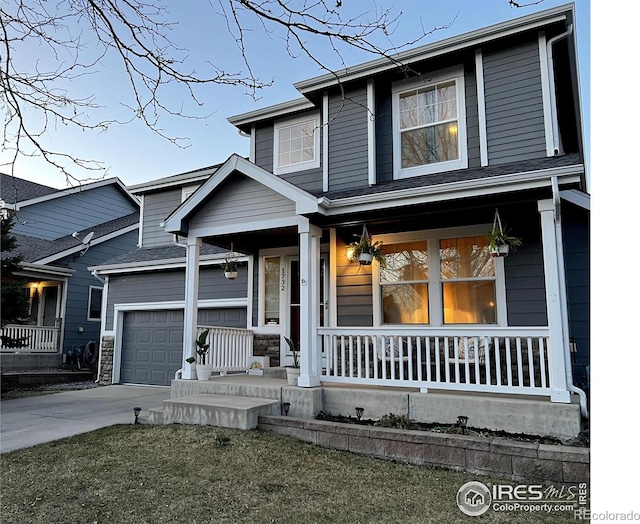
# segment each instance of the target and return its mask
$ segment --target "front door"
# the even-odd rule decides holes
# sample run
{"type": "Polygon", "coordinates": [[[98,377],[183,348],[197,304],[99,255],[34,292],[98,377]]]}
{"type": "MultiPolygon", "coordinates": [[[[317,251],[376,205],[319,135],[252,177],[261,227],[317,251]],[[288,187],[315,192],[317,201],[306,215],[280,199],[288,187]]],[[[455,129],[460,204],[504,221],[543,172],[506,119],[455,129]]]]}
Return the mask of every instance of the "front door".
{"type": "MultiPolygon", "coordinates": [[[[300,338],[300,264],[298,258],[288,258],[288,294],[287,298],[288,306],[287,318],[288,322],[288,336],[297,344],[299,344],[300,338]]],[[[320,265],[320,283],[318,313],[318,326],[325,326],[325,317],[327,305],[326,299],[327,295],[326,285],[328,280],[325,277],[325,258],[321,256],[320,265]]],[[[284,362],[291,363],[292,355],[287,344],[283,344],[282,347],[285,353],[281,356],[281,360],[287,359],[284,362]]]]}

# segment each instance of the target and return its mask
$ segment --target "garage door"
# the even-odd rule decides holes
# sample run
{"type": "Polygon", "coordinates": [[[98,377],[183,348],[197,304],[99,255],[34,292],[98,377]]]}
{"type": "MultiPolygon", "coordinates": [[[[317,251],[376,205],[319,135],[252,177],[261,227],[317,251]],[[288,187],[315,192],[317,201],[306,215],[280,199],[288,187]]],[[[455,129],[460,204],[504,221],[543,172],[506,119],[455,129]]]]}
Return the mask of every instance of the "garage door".
{"type": "Polygon", "coordinates": [[[143,311],[129,312],[124,315],[120,375],[120,383],[126,383],[156,385],[169,385],[175,374],[182,366],[183,310],[175,311],[143,311]]]}
{"type": "MultiPolygon", "coordinates": [[[[158,311],[133,311],[124,314],[120,374],[120,382],[124,383],[169,386],[177,370],[182,367],[183,310],[160,310],[158,311]]],[[[198,324],[211,326],[246,327],[246,309],[242,308],[199,309],[198,316],[198,324]]]]}

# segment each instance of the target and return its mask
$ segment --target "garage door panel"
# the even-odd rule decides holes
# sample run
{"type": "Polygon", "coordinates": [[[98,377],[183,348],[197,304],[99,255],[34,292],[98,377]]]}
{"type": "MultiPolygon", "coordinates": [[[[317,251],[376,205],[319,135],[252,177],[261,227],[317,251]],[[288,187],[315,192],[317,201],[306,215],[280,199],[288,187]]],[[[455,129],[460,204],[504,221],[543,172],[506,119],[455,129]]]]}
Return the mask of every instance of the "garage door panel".
{"type": "MultiPolygon", "coordinates": [[[[183,322],[183,310],[135,311],[125,313],[123,321],[122,346],[120,362],[120,382],[154,385],[170,385],[176,371],[182,367],[183,322]]],[[[198,323],[202,325],[214,325],[232,327],[246,327],[246,310],[237,308],[215,310],[199,310],[198,323]]]]}
{"type": "Polygon", "coordinates": [[[149,312],[127,312],[124,316],[120,376],[121,382],[125,382],[155,385],[169,385],[176,372],[182,365],[183,311],[151,311],[149,312]]]}

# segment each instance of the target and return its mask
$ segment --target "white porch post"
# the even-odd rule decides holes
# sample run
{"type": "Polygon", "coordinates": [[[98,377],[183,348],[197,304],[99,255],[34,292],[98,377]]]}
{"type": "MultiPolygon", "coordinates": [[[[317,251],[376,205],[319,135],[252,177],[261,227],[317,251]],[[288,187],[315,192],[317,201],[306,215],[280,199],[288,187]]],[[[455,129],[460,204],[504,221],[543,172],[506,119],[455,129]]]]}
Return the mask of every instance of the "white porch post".
{"type": "Polygon", "coordinates": [[[320,281],[319,275],[320,261],[320,244],[321,230],[307,222],[299,226],[300,260],[300,375],[298,382],[299,387],[314,387],[320,385],[321,360],[321,354],[319,350],[317,330],[318,326],[319,289],[320,281]]]}
{"type": "Polygon", "coordinates": [[[540,200],[538,204],[538,209],[541,216],[541,226],[546,295],[547,313],[549,329],[549,365],[551,393],[551,402],[570,403],[570,394],[568,390],[565,360],[564,334],[569,327],[564,324],[561,300],[563,296],[561,285],[560,272],[565,270],[560,264],[556,249],[555,206],[553,200],[540,200]]]}
{"type": "Polygon", "coordinates": [[[186,254],[185,295],[184,322],[183,342],[182,379],[195,379],[191,372],[191,366],[186,363],[186,359],[195,355],[195,342],[197,335],[197,314],[199,275],[199,260],[201,244],[201,238],[196,238],[188,237],[187,243],[186,254]]]}

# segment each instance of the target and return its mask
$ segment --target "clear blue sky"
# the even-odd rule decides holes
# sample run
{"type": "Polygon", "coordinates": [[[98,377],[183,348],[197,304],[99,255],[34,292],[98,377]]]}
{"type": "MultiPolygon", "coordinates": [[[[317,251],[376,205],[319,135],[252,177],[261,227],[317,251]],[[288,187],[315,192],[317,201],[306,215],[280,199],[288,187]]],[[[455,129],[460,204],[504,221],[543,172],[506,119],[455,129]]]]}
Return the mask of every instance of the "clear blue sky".
{"type": "MultiPolygon", "coordinates": [[[[292,83],[324,73],[311,60],[303,56],[292,58],[285,52],[281,37],[275,34],[269,37],[257,27],[249,46],[249,54],[256,73],[263,81],[274,80],[274,85],[262,91],[256,102],[239,88],[222,86],[198,92],[205,105],[198,114],[209,115],[204,121],[162,117],[161,124],[168,134],[189,137],[190,147],[181,149],[153,134],[139,122],[115,126],[103,133],[78,132],[63,126],[50,130],[43,138],[44,144],[54,149],[63,149],[80,157],[102,161],[109,168],[107,176],[116,176],[129,185],[210,165],[223,161],[232,153],[248,155],[249,143],[227,121],[226,117],[299,97],[299,93],[292,87],[292,83]]],[[[391,7],[394,12],[402,11],[400,22],[391,37],[393,44],[401,44],[419,33],[421,24],[426,30],[453,22],[449,28],[437,31],[420,43],[427,43],[566,3],[562,1],[544,0],[538,4],[518,9],[508,6],[508,0],[407,0],[377,2],[378,7],[391,7]]],[[[179,25],[173,30],[172,39],[197,59],[205,56],[230,72],[241,68],[234,45],[222,23],[212,27],[190,3],[172,2],[170,8],[179,25]]],[[[78,92],[95,95],[104,118],[128,119],[121,102],[129,96],[128,87],[116,60],[102,60],[100,71],[73,85],[78,92]]],[[[578,0],[576,4],[578,41],[585,126],[589,138],[590,70],[590,5],[588,0],[578,0]]],[[[55,187],[65,187],[64,177],[40,159],[21,159],[15,168],[18,176],[55,187]]],[[[327,66],[337,68],[342,64],[326,47],[315,47],[327,66]]],[[[352,51],[344,56],[348,66],[376,58],[363,52],[352,51]]],[[[343,9],[374,9],[374,2],[345,0],[343,9]]],[[[43,60],[42,49],[36,49],[33,57],[20,57],[21,60],[43,60]]],[[[184,95],[169,91],[167,95],[177,104],[182,103],[184,95]]],[[[81,170],[75,168],[74,175],[81,179],[88,176],[81,170]]]]}

